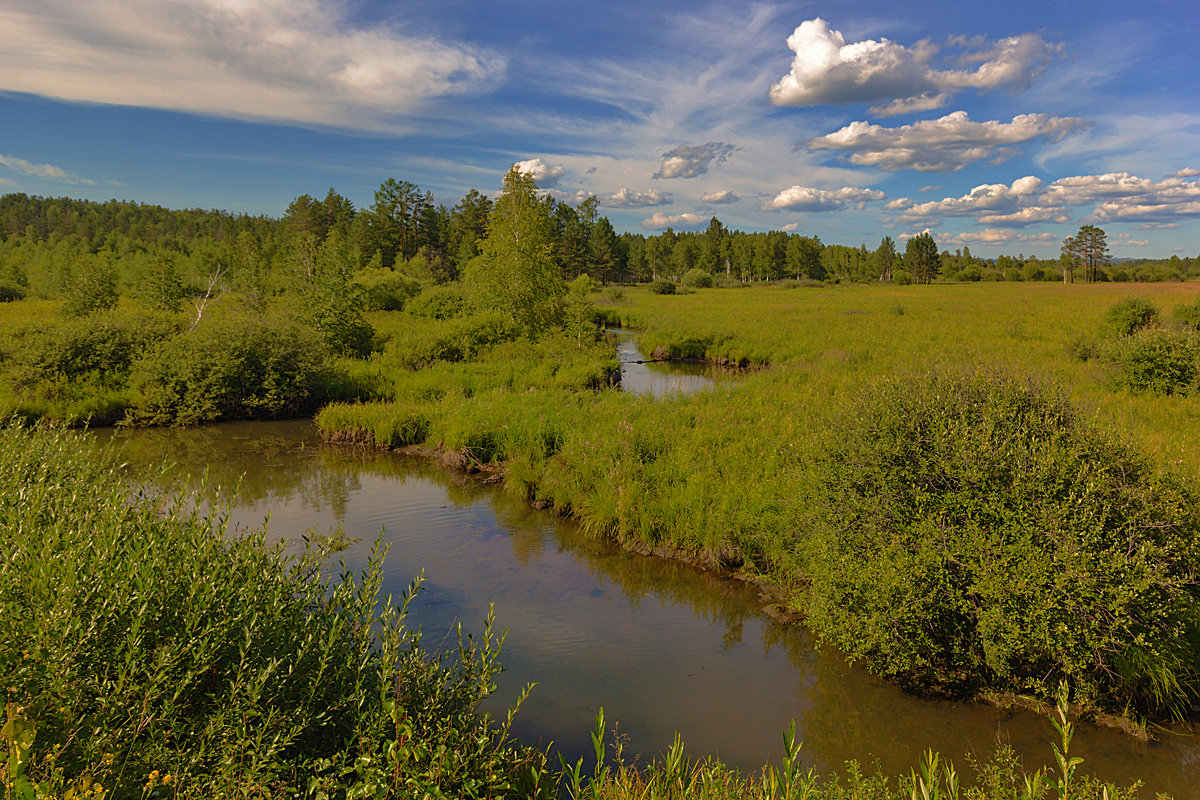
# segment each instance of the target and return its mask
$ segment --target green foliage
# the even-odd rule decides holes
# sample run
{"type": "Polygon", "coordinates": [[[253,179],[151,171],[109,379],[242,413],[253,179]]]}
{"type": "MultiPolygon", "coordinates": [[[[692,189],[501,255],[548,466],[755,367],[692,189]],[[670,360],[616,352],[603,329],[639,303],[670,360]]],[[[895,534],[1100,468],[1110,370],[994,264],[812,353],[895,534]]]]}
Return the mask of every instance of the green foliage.
{"type": "Polygon", "coordinates": [[[25,296],[25,291],[23,287],[19,286],[12,282],[0,280],[0,302],[6,303],[23,299],[25,296]]]}
{"type": "Polygon", "coordinates": [[[1108,308],[1105,314],[1104,323],[1107,330],[1110,334],[1119,337],[1127,337],[1144,328],[1157,324],[1160,316],[1158,308],[1150,301],[1141,297],[1131,296],[1118,301],[1108,308]]]}
{"type": "Polygon", "coordinates": [[[157,345],[136,367],[133,383],[142,398],[130,417],[135,424],[187,425],[226,419],[256,419],[293,417],[314,411],[327,398],[324,390],[332,379],[328,351],[316,333],[296,324],[261,318],[245,318],[213,321],[157,345]]]}
{"type": "Polygon", "coordinates": [[[673,282],[663,279],[656,279],[649,284],[649,291],[654,294],[661,295],[672,295],[676,293],[676,286],[673,282]]]}
{"type": "Polygon", "coordinates": [[[407,328],[400,334],[394,336],[381,358],[384,364],[406,370],[415,370],[440,362],[454,362],[471,359],[484,347],[513,339],[523,334],[511,316],[499,311],[486,311],[475,314],[441,320],[432,320],[407,328]]]}
{"type": "Polygon", "coordinates": [[[1071,680],[1091,702],[1118,709],[1131,705],[1148,712],[1185,708],[1200,686],[1200,618],[1197,587],[1189,578],[1200,565],[1200,508],[1195,490],[1155,470],[1131,448],[1098,431],[1051,390],[1000,376],[936,374],[891,382],[845,409],[813,471],[820,509],[797,544],[807,555],[811,585],[807,617],[815,629],[855,657],[915,688],[966,691],[985,685],[1032,693],[1056,675],[1071,680]]]}
{"type": "Polygon", "coordinates": [[[1174,330],[1152,327],[1143,327],[1115,343],[1108,354],[1120,370],[1113,380],[1117,386],[1126,387],[1135,392],[1148,392],[1164,395],[1188,395],[1197,391],[1197,379],[1200,368],[1200,336],[1188,329],[1174,330]]]}
{"type": "Polygon", "coordinates": [[[505,176],[503,189],[488,218],[487,234],[480,244],[480,255],[469,263],[465,278],[482,306],[510,314],[523,334],[534,339],[560,319],[561,299],[566,290],[553,254],[550,221],[545,208],[538,200],[533,177],[514,166],[505,176]]]}
{"type": "Polygon", "coordinates": [[[133,364],[151,347],[176,334],[182,327],[178,320],[168,316],[143,313],[106,312],[82,319],[72,319],[27,328],[19,336],[11,356],[15,364],[14,379],[18,388],[61,377],[73,379],[92,373],[109,380],[124,378],[133,364]]]}
{"type": "Polygon", "coordinates": [[[433,286],[426,289],[407,303],[406,310],[411,315],[432,319],[442,320],[460,316],[467,312],[469,306],[466,295],[460,286],[433,286]]]}
{"type": "Polygon", "coordinates": [[[135,295],[148,309],[172,312],[179,310],[186,292],[174,254],[168,252],[160,254],[148,263],[147,267],[141,272],[135,285],[135,295]]]}
{"type": "Polygon", "coordinates": [[[893,274],[893,282],[897,285],[904,286],[909,285],[913,282],[910,273],[904,270],[896,270],[893,274]]]}
{"type": "Polygon", "coordinates": [[[201,515],[189,498],[161,498],[135,493],[88,440],[59,431],[0,428],[0,666],[9,703],[0,743],[9,759],[1,766],[5,797],[154,797],[305,796],[326,797],[511,797],[546,758],[509,740],[512,712],[498,726],[477,709],[499,674],[499,640],[488,617],[478,641],[456,629],[457,648],[441,654],[423,648],[420,632],[405,627],[406,610],[419,578],[399,605],[380,595],[385,548],[377,546],[363,572],[326,569],[327,556],[346,543],[340,532],[312,538],[302,556],[292,561],[265,544],[263,531],[230,531],[222,514],[201,515]]]}
{"type": "Polygon", "coordinates": [[[1173,318],[1178,325],[1196,332],[1200,332],[1200,297],[1191,303],[1177,306],[1173,312],[1173,318]]]}
{"type": "Polygon", "coordinates": [[[416,280],[391,270],[380,268],[366,268],[355,274],[351,282],[352,288],[364,311],[401,311],[409,300],[421,293],[421,284],[416,280]]]}
{"type": "Polygon", "coordinates": [[[585,273],[569,284],[563,307],[563,328],[565,333],[576,342],[578,347],[595,341],[598,331],[596,323],[597,313],[591,295],[595,288],[595,282],[585,273]]]}
{"type": "Polygon", "coordinates": [[[706,271],[697,268],[693,268],[686,273],[682,279],[682,283],[686,286],[693,288],[711,288],[713,285],[713,276],[706,271]]]}
{"type": "Polygon", "coordinates": [[[118,298],[116,269],[110,258],[102,256],[84,260],[77,260],[65,274],[62,294],[66,301],[62,308],[63,314],[69,317],[82,317],[112,308],[117,304],[118,298]]]}

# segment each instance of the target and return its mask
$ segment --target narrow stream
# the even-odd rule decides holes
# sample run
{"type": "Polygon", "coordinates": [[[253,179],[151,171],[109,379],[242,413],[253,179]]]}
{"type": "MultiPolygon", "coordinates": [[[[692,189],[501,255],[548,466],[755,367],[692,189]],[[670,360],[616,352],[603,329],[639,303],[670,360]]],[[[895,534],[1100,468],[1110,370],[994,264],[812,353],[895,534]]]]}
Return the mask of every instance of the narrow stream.
{"type": "Polygon", "coordinates": [[[661,397],[675,393],[685,394],[708,389],[715,385],[719,372],[704,364],[680,362],[655,362],[639,351],[636,342],[636,331],[608,327],[606,333],[613,337],[621,370],[621,386],[624,391],[661,397]]]}

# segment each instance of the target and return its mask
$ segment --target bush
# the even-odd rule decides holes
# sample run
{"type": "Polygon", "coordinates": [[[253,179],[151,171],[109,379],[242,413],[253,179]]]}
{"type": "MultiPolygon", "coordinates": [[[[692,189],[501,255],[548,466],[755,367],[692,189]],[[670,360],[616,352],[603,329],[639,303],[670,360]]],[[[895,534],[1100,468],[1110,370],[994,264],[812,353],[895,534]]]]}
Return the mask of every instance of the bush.
{"type": "Polygon", "coordinates": [[[465,293],[459,287],[437,286],[425,290],[408,302],[406,311],[415,316],[433,319],[447,319],[460,316],[466,313],[469,306],[465,293]]]}
{"type": "Polygon", "coordinates": [[[160,344],[135,366],[133,384],[142,397],[130,417],[135,424],[166,425],[187,425],[227,419],[271,419],[301,416],[312,412],[327,398],[323,390],[332,378],[329,351],[315,333],[295,323],[258,319],[235,319],[208,323],[160,344]]]}
{"type": "Polygon", "coordinates": [[[896,270],[893,274],[893,282],[897,285],[910,285],[912,282],[912,277],[906,270],[896,270]]]}
{"type": "Polygon", "coordinates": [[[651,282],[648,287],[651,293],[661,295],[672,295],[676,293],[676,286],[673,282],[663,279],[658,279],[651,282]]]}
{"type": "Polygon", "coordinates": [[[351,282],[353,292],[364,310],[369,311],[401,311],[409,300],[421,293],[421,284],[416,280],[388,269],[380,268],[366,268],[356,274],[351,282]]]}
{"type": "Polygon", "coordinates": [[[1090,702],[1118,710],[1131,706],[1149,714],[1185,708],[1200,687],[1200,588],[1192,578],[1200,564],[1200,500],[1193,488],[1155,470],[1145,458],[1083,420],[1054,390],[1000,376],[938,374],[892,382],[854,402],[831,432],[825,453],[813,468],[819,509],[800,544],[810,563],[809,623],[853,657],[917,690],[969,693],[983,686],[1036,694],[1066,678],[1090,702]]]}
{"type": "Polygon", "coordinates": [[[1107,311],[1105,315],[1105,326],[1111,334],[1120,337],[1130,336],[1140,329],[1156,324],[1159,319],[1159,312],[1156,306],[1148,300],[1138,297],[1127,297],[1113,304],[1107,311]]]}
{"type": "Polygon", "coordinates": [[[521,335],[511,316],[498,311],[486,311],[470,316],[434,321],[423,326],[407,330],[403,337],[394,337],[384,355],[385,361],[407,370],[416,370],[438,362],[453,362],[471,359],[485,346],[513,340],[521,335]]]}
{"type": "Polygon", "coordinates": [[[10,302],[20,300],[25,297],[25,292],[23,288],[15,284],[0,280],[0,302],[10,302]]]}
{"type": "Polygon", "coordinates": [[[171,502],[129,491],[127,476],[108,466],[90,441],[60,431],[0,429],[0,660],[10,721],[0,752],[7,750],[9,729],[20,724],[28,738],[1,770],[11,797],[191,797],[499,797],[516,795],[514,782],[528,777],[531,752],[510,741],[507,725],[495,726],[477,706],[493,689],[499,648],[489,619],[478,642],[459,635],[459,648],[447,656],[422,649],[420,633],[405,627],[407,600],[397,607],[379,597],[385,549],[377,546],[362,573],[326,569],[325,556],[345,541],[335,535],[319,537],[293,562],[265,543],[263,531],[232,531],[220,512],[202,516],[185,497],[171,502]],[[76,782],[84,778],[102,785],[85,794],[76,782]],[[43,791],[23,790],[21,781],[37,782],[43,791]]]}
{"type": "Polygon", "coordinates": [[[14,380],[18,387],[61,377],[72,379],[91,374],[103,381],[123,380],[133,363],[154,345],[178,333],[183,326],[173,317],[148,313],[124,314],[109,312],[26,329],[20,335],[12,357],[16,364],[14,380]]]}
{"type": "Polygon", "coordinates": [[[1066,345],[1067,352],[1073,359],[1085,362],[1095,358],[1101,354],[1100,345],[1094,337],[1081,333],[1072,334],[1067,340],[1066,345]]]}
{"type": "Polygon", "coordinates": [[[711,288],[714,284],[713,277],[710,273],[698,268],[693,268],[686,273],[682,279],[682,283],[686,286],[693,288],[711,288]]]}
{"type": "Polygon", "coordinates": [[[1200,332],[1200,298],[1192,303],[1181,305],[1176,307],[1173,312],[1173,318],[1179,325],[1193,331],[1200,332]]]}
{"type": "Polygon", "coordinates": [[[1120,371],[1115,380],[1116,384],[1137,392],[1144,391],[1164,395],[1193,393],[1197,387],[1198,360],[1200,356],[1200,341],[1195,333],[1187,330],[1179,331],[1156,328],[1142,328],[1119,342],[1112,348],[1112,356],[1120,371]]]}

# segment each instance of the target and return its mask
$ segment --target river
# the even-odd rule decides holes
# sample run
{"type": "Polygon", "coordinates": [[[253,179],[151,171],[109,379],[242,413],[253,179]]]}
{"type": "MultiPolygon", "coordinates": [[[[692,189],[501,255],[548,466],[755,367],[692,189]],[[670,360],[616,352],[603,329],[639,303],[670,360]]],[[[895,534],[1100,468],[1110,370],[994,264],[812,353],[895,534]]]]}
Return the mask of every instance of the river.
{"type": "MultiPolygon", "coordinates": [[[[680,732],[691,755],[716,754],[727,763],[752,772],[781,753],[780,732],[795,719],[803,765],[839,771],[850,758],[890,775],[907,774],[928,747],[940,751],[966,771],[964,753],[985,760],[999,741],[1011,744],[1029,766],[1052,763],[1053,730],[1045,719],[1027,712],[914,697],[846,662],[834,648],[818,648],[803,626],[779,624],[762,613],[757,589],[677,563],[625,553],[582,533],[576,526],[493,487],[414,456],[323,446],[309,422],[235,423],[192,429],[101,431],[135,468],[171,461],[170,481],[195,489],[206,475],[209,502],[216,491],[230,499],[231,523],[243,529],[267,524],[268,537],[295,549],[306,532],[341,527],[359,541],[343,554],[348,567],[361,568],[378,536],[389,545],[383,591],[398,596],[418,572],[426,577],[409,622],[423,628],[426,646],[438,647],[457,620],[469,631],[478,631],[491,603],[507,637],[501,658],[505,666],[491,709],[502,710],[528,682],[538,684],[517,718],[515,733],[529,741],[552,741],[571,758],[591,750],[586,737],[598,706],[628,739],[626,752],[655,756],[680,732]]],[[[1182,732],[1164,732],[1156,743],[1143,744],[1110,730],[1081,725],[1071,749],[1087,771],[1122,783],[1140,777],[1149,792],[1170,792],[1179,800],[1200,796],[1200,744],[1182,732]]]]}

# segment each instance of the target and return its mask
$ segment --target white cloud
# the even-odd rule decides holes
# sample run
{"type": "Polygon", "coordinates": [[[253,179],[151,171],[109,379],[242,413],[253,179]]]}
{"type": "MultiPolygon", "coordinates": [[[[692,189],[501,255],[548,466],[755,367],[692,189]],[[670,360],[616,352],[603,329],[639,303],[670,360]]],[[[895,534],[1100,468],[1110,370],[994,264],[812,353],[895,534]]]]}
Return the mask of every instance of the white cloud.
{"type": "Polygon", "coordinates": [[[556,185],[565,173],[565,168],[563,164],[546,165],[540,157],[527,160],[518,162],[514,166],[533,177],[539,188],[545,189],[556,185]]]}
{"type": "Polygon", "coordinates": [[[1038,246],[1058,245],[1060,241],[1059,237],[1053,233],[1022,234],[1010,230],[991,229],[953,234],[934,234],[940,247],[985,245],[1008,246],[1019,244],[1038,246]]]}
{"type": "Polygon", "coordinates": [[[710,165],[723,163],[736,149],[733,144],[721,142],[709,142],[703,145],[691,146],[681,145],[663,154],[663,160],[659,170],[652,176],[656,178],[693,178],[707,173],[710,165]]]}
{"type": "Polygon", "coordinates": [[[1052,208],[1036,206],[1029,206],[1013,212],[1005,213],[989,213],[981,214],[976,217],[977,221],[982,224],[1012,227],[1024,227],[1032,224],[1049,222],[1056,223],[1065,223],[1070,220],[1071,216],[1060,208],[1052,208]]]}
{"type": "Polygon", "coordinates": [[[666,205],[672,203],[672,194],[650,189],[643,192],[638,192],[622,186],[614,193],[599,197],[600,205],[611,208],[634,208],[651,206],[666,205]]]}
{"type": "Polygon", "coordinates": [[[0,90],[19,91],[69,100],[159,108],[225,116],[377,130],[393,129],[395,115],[411,112],[432,97],[480,90],[505,71],[503,59],[484,51],[406,33],[382,23],[360,28],[347,20],[342,4],[331,0],[91,0],[12,0],[0,7],[0,90]]]}
{"type": "Polygon", "coordinates": [[[800,225],[798,222],[794,222],[783,225],[778,229],[785,232],[793,232],[799,229],[800,225]]]}
{"type": "Polygon", "coordinates": [[[800,24],[786,42],[795,55],[789,73],[771,86],[769,99],[776,105],[811,106],[883,101],[870,110],[880,116],[928,110],[943,106],[953,93],[964,88],[1017,90],[1028,88],[1058,48],[1045,42],[1039,35],[1029,33],[1004,39],[986,46],[960,39],[951,40],[951,45],[962,51],[957,60],[960,64],[978,64],[972,69],[939,69],[933,62],[940,49],[925,39],[908,48],[885,38],[846,43],[844,36],[819,17],[800,24]]]}
{"type": "Polygon", "coordinates": [[[95,181],[79,177],[51,164],[41,164],[14,157],[0,155],[0,166],[5,167],[14,172],[43,180],[61,183],[81,185],[96,185],[95,181]]]}
{"type": "Polygon", "coordinates": [[[1059,179],[1048,186],[1043,200],[1045,204],[1076,206],[1095,204],[1092,214],[1093,222],[1166,222],[1185,217],[1200,217],[1200,180],[1175,177],[1154,181],[1122,172],[1097,175],[1072,176],[1059,179]]]}
{"type": "Polygon", "coordinates": [[[1069,133],[1088,126],[1087,122],[1078,118],[1033,114],[1018,115],[1007,123],[998,121],[972,122],[966,111],[955,111],[938,119],[921,121],[893,128],[856,121],[832,133],[809,140],[806,147],[811,151],[828,150],[850,153],[845,157],[850,163],[893,171],[907,169],[925,172],[945,172],[956,171],[973,162],[986,159],[1003,160],[1015,153],[1013,146],[1041,137],[1056,143],[1069,133]]]}
{"type": "Polygon", "coordinates": [[[1183,168],[1175,172],[1171,177],[1193,177],[1200,176],[1200,169],[1190,168],[1183,168]]]}
{"type": "Polygon", "coordinates": [[[936,185],[927,185],[919,188],[917,192],[922,193],[933,191],[941,190],[941,187],[936,185]]]}
{"type": "Polygon", "coordinates": [[[668,227],[688,229],[697,229],[704,226],[709,222],[708,218],[692,213],[684,213],[676,215],[667,215],[657,211],[650,217],[643,220],[641,226],[648,230],[664,230],[668,227]]]}
{"type": "Polygon", "coordinates": [[[897,201],[886,206],[890,210],[904,210],[904,218],[938,218],[944,216],[969,216],[985,212],[996,214],[1009,214],[1019,210],[1023,199],[1035,195],[1043,186],[1042,180],[1034,176],[1028,176],[1015,180],[1011,185],[999,184],[986,184],[975,187],[964,196],[916,204],[910,203],[906,208],[897,201]]]}
{"type": "Polygon", "coordinates": [[[711,204],[730,204],[736,202],[741,198],[731,190],[720,190],[702,194],[700,197],[701,202],[711,204]]]}
{"type": "Polygon", "coordinates": [[[831,191],[805,186],[795,185],[782,191],[775,197],[764,204],[764,210],[831,211],[844,208],[847,203],[856,203],[861,207],[870,201],[884,199],[886,195],[880,190],[845,187],[831,191]]]}

